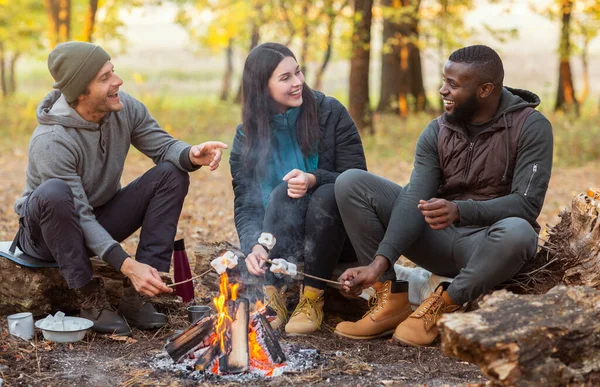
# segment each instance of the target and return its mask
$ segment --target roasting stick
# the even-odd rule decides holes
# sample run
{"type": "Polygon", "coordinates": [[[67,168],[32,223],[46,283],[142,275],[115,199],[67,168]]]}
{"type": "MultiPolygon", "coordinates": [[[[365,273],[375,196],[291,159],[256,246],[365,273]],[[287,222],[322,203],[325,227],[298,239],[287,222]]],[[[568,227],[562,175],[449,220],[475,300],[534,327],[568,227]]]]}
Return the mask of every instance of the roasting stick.
{"type": "MultiPolygon", "coordinates": [[[[326,279],[315,276],[298,271],[297,274],[303,276],[313,279],[328,283],[333,284],[340,286],[343,284],[340,282],[326,279]]],[[[261,258],[266,262],[274,265],[278,264],[269,259],[267,259],[261,258]]]]}
{"type": "Polygon", "coordinates": [[[186,283],[193,280],[200,278],[212,271],[213,270],[212,268],[200,274],[189,279],[167,285],[167,287],[173,287],[181,284],[186,283]]]}
{"type": "MultiPolygon", "coordinates": [[[[267,251],[270,256],[271,252],[277,241],[274,235],[270,233],[263,232],[258,239],[258,243],[264,247],[267,251]]],[[[310,278],[339,286],[343,284],[340,282],[334,281],[318,277],[301,272],[297,272],[297,274],[310,278]]],[[[264,261],[273,265],[278,265],[278,263],[271,260],[268,255],[267,259],[261,257],[264,261]]],[[[282,262],[286,262],[286,264],[291,264],[283,259],[282,262]]],[[[288,273],[283,273],[287,275],[292,275],[288,273]]],[[[296,266],[292,264],[294,267],[296,266]]]]}

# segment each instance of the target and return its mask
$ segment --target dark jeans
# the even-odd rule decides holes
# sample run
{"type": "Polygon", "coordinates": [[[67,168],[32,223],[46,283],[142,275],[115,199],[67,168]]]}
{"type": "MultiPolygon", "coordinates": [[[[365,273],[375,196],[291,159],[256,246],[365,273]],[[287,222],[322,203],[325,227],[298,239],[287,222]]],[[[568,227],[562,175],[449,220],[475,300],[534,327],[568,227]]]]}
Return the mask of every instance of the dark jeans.
{"type": "MultiPolygon", "coordinates": [[[[475,299],[518,273],[525,263],[535,255],[537,248],[537,234],[528,222],[520,218],[511,217],[501,220],[488,227],[459,227],[451,226],[441,230],[434,230],[425,225],[421,236],[403,253],[408,259],[429,271],[438,275],[455,278],[447,291],[454,302],[461,304],[475,299]]],[[[342,218],[361,265],[367,265],[372,261],[389,223],[394,203],[402,187],[388,180],[365,171],[350,170],[338,177],[335,186],[336,197],[342,218]]],[[[384,281],[395,279],[395,273],[392,265],[379,280],[384,281]]]]}
{"type": "MultiPolygon", "coordinates": [[[[121,242],[141,227],[140,239],[135,256],[135,260],[149,265],[163,272],[169,272],[174,239],[177,229],[177,224],[189,185],[189,175],[169,162],[164,162],[157,165],[122,189],[110,200],[102,206],[94,209],[94,214],[98,222],[116,241],[121,242]]],[[[80,288],[89,282],[93,273],[89,257],[94,254],[87,250],[83,234],[75,207],[73,193],[65,182],[59,179],[50,179],[41,184],[29,197],[22,211],[24,215],[20,220],[21,228],[19,246],[22,251],[38,259],[55,261],[59,264],[59,268],[70,288],[80,288]]]]}
{"type": "MultiPolygon", "coordinates": [[[[330,279],[347,239],[345,230],[336,204],[333,184],[325,184],[320,186],[310,194],[298,199],[290,198],[287,193],[286,181],[275,188],[271,194],[266,208],[262,231],[272,233],[278,241],[270,254],[270,258],[282,258],[292,262],[304,259],[304,272],[323,278],[330,279]]],[[[265,284],[280,286],[285,282],[290,280],[288,276],[276,275],[267,269],[265,284]]],[[[326,283],[305,277],[303,284],[320,289],[325,289],[326,283]]]]}

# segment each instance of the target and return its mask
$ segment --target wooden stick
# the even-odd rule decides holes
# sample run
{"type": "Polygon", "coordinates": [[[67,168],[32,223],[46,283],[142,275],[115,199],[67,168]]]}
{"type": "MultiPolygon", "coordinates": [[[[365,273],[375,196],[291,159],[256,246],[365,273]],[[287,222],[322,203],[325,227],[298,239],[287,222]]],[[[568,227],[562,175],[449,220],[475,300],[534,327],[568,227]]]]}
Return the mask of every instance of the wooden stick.
{"type": "MultiPolygon", "coordinates": [[[[337,281],[334,281],[322,278],[304,273],[300,271],[298,271],[298,274],[303,276],[317,280],[328,283],[340,286],[342,285],[342,283],[337,281]]],[[[269,259],[263,259],[264,261],[269,263],[272,264],[276,264],[276,263],[269,259]]]]}
{"type": "Polygon", "coordinates": [[[212,268],[200,274],[189,279],[171,284],[168,284],[167,287],[172,287],[176,286],[180,284],[186,283],[195,279],[202,277],[212,271],[213,270],[212,268]]]}

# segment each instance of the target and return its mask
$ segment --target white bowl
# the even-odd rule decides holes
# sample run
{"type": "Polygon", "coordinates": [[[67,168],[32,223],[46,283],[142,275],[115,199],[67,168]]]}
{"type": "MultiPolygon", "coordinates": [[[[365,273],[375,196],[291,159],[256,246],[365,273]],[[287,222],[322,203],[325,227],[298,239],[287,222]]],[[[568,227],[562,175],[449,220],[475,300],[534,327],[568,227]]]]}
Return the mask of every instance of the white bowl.
{"type": "Polygon", "coordinates": [[[34,323],[36,327],[42,330],[44,339],[55,342],[64,343],[76,342],[83,339],[87,330],[93,326],[93,321],[84,318],[65,316],[64,319],[64,330],[47,329],[42,327],[42,323],[44,319],[39,320],[34,323]]]}

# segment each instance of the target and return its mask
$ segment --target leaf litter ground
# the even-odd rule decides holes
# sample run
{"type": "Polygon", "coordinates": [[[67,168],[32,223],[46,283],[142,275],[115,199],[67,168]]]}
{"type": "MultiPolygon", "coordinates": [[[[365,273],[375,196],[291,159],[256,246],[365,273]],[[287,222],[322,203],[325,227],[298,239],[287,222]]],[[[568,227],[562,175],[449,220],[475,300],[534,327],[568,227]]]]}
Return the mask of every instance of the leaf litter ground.
{"type": "MultiPolygon", "coordinates": [[[[6,386],[18,385],[113,386],[195,385],[200,382],[185,373],[156,369],[154,362],[165,355],[162,348],[167,338],[187,326],[182,305],[172,301],[166,310],[170,316],[169,324],[156,331],[134,331],[134,338],[128,340],[89,333],[84,341],[72,344],[58,344],[44,341],[39,331],[34,342],[29,343],[9,338],[6,333],[6,319],[1,320],[3,333],[0,337],[0,375],[6,386]]],[[[482,385],[487,380],[474,365],[447,357],[441,353],[438,343],[426,348],[413,348],[400,346],[388,340],[356,341],[337,337],[332,332],[340,316],[327,315],[322,331],[309,336],[282,336],[280,340],[286,348],[302,349],[313,354],[313,368],[300,371],[289,371],[278,377],[250,381],[251,385],[296,385],[300,384],[321,385],[392,385],[396,386],[421,385],[433,386],[482,385]]],[[[196,243],[228,241],[238,243],[233,222],[233,197],[227,161],[224,161],[220,169],[212,173],[202,170],[191,175],[191,185],[180,220],[177,237],[185,239],[188,251],[192,251],[196,243]]],[[[570,201],[574,195],[598,184],[597,177],[598,161],[579,168],[555,168],[539,223],[543,225],[556,223],[556,216],[570,201]]],[[[0,155],[0,172],[3,177],[4,186],[0,193],[0,240],[11,240],[17,228],[17,220],[12,208],[15,199],[23,192],[27,151],[16,148],[11,154],[0,155]]],[[[371,171],[404,185],[410,176],[411,164],[384,159],[371,164],[371,171]]],[[[128,160],[123,180],[125,185],[151,167],[151,163],[138,155],[128,160]]],[[[202,381],[203,385],[244,384],[248,382],[212,377],[202,381]]],[[[137,232],[122,244],[128,252],[134,252],[139,236],[137,232]]]]}

